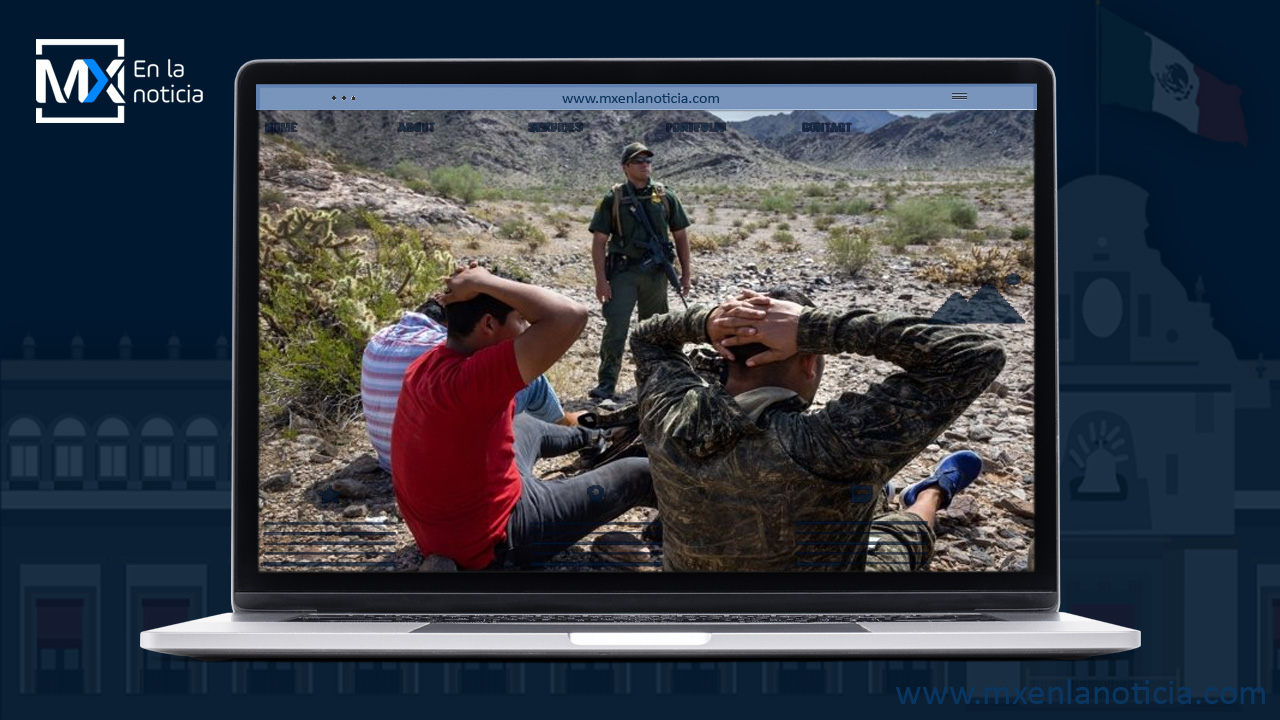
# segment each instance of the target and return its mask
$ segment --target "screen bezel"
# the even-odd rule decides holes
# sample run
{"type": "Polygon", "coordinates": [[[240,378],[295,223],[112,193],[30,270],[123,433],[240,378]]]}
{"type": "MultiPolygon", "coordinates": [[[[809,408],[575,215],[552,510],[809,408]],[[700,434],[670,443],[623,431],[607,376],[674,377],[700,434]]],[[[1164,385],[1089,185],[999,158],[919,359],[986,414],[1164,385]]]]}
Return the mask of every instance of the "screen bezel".
{"type": "Polygon", "coordinates": [[[1051,67],[1035,59],[788,60],[423,60],[403,61],[255,61],[242,66],[236,78],[234,230],[232,588],[234,607],[239,610],[299,610],[387,612],[473,611],[855,612],[894,609],[902,612],[1058,608],[1058,542],[1057,243],[1055,85],[1051,67]],[[1037,88],[1034,161],[1035,315],[1035,490],[1036,570],[1021,572],[821,573],[574,573],[484,572],[435,573],[271,572],[258,569],[258,433],[257,234],[259,114],[255,103],[259,84],[502,84],[589,83],[603,85],[642,84],[656,78],[678,78],[678,84],[941,84],[1034,83],[1037,88]]]}

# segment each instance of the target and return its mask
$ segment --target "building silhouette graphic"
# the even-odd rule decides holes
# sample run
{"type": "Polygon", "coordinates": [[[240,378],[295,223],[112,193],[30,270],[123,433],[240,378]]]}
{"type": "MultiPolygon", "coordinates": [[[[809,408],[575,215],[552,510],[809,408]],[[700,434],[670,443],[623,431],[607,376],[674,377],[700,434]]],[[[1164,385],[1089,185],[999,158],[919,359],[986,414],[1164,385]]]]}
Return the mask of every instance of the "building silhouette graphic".
{"type": "Polygon", "coordinates": [[[969,684],[1040,683],[1074,679],[1095,684],[1184,684],[1196,691],[1251,682],[1275,691],[1280,566],[1250,537],[1280,519],[1280,485],[1266,455],[1280,433],[1275,366],[1264,361],[1240,361],[1226,338],[1212,326],[1211,289],[1192,282],[1189,288],[1165,268],[1147,236],[1146,191],[1121,178],[1091,175],[1068,184],[1060,190],[1059,293],[1060,377],[1060,501],[1064,536],[1062,546],[1063,610],[1141,629],[1144,646],[1138,651],[1078,662],[968,663],[969,684]]]}

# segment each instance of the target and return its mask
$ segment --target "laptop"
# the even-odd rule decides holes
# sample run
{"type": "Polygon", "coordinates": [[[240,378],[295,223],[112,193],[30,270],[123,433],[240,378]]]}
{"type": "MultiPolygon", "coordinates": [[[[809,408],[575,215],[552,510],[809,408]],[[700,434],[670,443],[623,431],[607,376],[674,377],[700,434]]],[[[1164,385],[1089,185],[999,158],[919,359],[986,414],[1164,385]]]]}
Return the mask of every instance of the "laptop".
{"type": "MultiPolygon", "coordinates": [[[[1055,81],[1046,63],[1023,59],[254,61],[242,67],[236,79],[232,612],[140,633],[142,649],[197,658],[614,657],[1084,657],[1138,648],[1140,632],[1060,612],[1058,486],[1055,81]],[[695,279],[686,301],[713,305],[738,292],[787,283],[824,308],[906,312],[929,323],[980,330],[1005,347],[1005,366],[972,402],[884,484],[850,486],[848,503],[874,503],[877,517],[904,510],[911,488],[957,451],[977,453],[983,472],[934,516],[927,562],[870,567],[882,537],[862,532],[851,549],[830,548],[830,525],[797,520],[787,568],[728,563],[721,572],[674,563],[673,525],[654,533],[665,512],[639,506],[520,566],[460,571],[451,559],[421,551],[371,439],[378,419],[360,403],[361,348],[379,329],[406,319],[452,264],[475,258],[577,300],[592,313],[583,336],[547,374],[568,413],[586,408],[600,426],[636,401],[628,352],[615,406],[587,405],[603,323],[592,282],[590,221],[623,177],[630,143],[642,143],[656,180],[683,204],[695,279]],[[844,553],[858,561],[808,562],[844,553]]],[[[832,406],[901,370],[890,361],[833,353],[811,410],[832,406]]],[[[581,453],[567,465],[539,462],[539,477],[571,476],[592,458],[581,453]]]]}

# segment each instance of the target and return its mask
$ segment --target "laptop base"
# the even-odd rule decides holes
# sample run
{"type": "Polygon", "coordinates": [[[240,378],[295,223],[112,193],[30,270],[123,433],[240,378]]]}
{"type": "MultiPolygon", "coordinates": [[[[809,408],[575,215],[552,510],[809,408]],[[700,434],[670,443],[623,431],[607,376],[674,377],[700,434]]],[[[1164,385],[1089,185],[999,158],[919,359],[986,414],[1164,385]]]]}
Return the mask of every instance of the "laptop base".
{"type": "Polygon", "coordinates": [[[554,624],[530,623],[296,622],[297,614],[230,613],[140,633],[143,649],[201,659],[266,658],[489,658],[626,657],[651,659],[697,657],[753,658],[774,657],[835,658],[839,657],[1020,658],[1076,659],[1134,649],[1140,645],[1140,632],[1064,613],[988,613],[992,621],[933,622],[917,621],[838,623],[588,623],[554,624]]]}

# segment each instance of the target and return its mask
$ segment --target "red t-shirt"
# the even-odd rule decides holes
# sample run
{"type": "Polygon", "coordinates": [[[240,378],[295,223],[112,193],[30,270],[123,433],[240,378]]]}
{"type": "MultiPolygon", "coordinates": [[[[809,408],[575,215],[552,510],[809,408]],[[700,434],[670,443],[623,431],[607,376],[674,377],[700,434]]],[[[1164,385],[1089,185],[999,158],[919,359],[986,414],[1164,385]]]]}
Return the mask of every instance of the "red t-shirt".
{"type": "Polygon", "coordinates": [[[398,506],[422,553],[446,556],[465,569],[482,569],[494,560],[494,545],[505,537],[505,525],[521,491],[521,481],[514,458],[512,417],[515,394],[524,387],[511,340],[463,356],[442,344],[413,362],[406,372],[392,428],[392,476],[398,506]]]}

